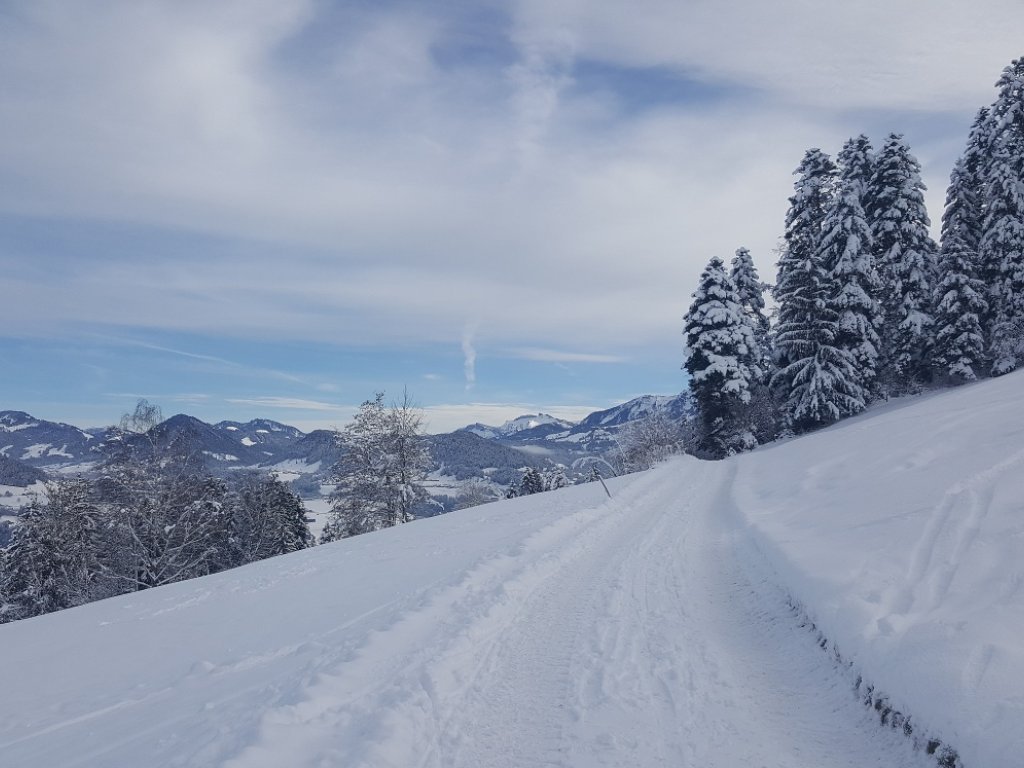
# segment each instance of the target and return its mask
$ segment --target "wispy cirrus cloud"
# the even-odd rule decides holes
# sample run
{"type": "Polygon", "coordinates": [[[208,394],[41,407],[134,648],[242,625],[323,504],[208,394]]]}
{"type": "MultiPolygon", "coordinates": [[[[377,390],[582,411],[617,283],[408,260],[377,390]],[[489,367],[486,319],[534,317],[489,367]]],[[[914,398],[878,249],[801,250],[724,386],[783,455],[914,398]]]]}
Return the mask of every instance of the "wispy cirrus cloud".
{"type": "Polygon", "coordinates": [[[570,363],[617,364],[627,362],[628,358],[618,355],[600,354],[541,348],[537,347],[522,347],[508,350],[509,354],[519,358],[541,362],[570,363]]]}
{"type": "Polygon", "coordinates": [[[327,411],[345,413],[353,410],[352,406],[347,406],[321,401],[298,398],[270,396],[247,398],[225,398],[226,402],[236,405],[242,405],[262,408],[319,411],[327,411]]]}

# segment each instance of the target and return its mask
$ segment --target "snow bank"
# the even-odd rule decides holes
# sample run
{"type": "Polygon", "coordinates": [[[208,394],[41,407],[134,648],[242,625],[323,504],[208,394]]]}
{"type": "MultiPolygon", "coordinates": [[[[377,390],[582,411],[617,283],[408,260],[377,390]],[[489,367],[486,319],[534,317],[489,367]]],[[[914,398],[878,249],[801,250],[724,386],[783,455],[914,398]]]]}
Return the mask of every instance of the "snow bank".
{"type": "Polygon", "coordinates": [[[908,713],[959,751],[966,767],[1024,765],[1024,468],[1024,375],[1016,374],[976,385],[890,404],[813,435],[765,448],[737,459],[733,498],[784,583],[826,635],[875,687],[889,695],[893,707],[908,713]]]}

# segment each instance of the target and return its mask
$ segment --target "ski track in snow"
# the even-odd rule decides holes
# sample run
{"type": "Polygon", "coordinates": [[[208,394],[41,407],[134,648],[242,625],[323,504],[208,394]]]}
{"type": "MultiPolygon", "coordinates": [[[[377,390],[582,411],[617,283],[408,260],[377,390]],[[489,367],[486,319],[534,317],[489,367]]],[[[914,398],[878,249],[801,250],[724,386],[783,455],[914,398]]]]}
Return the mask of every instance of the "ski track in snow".
{"type": "Polygon", "coordinates": [[[232,768],[338,765],[376,767],[634,766],[915,767],[929,764],[905,739],[882,729],[853,696],[851,681],[796,623],[783,594],[758,571],[757,556],[729,526],[712,519],[728,495],[727,465],[705,465],[690,496],[683,498],[661,472],[647,474],[605,504],[570,515],[531,535],[518,556],[484,561],[424,606],[375,636],[351,659],[320,672],[295,702],[266,711],[256,741],[225,763],[232,768]]]}

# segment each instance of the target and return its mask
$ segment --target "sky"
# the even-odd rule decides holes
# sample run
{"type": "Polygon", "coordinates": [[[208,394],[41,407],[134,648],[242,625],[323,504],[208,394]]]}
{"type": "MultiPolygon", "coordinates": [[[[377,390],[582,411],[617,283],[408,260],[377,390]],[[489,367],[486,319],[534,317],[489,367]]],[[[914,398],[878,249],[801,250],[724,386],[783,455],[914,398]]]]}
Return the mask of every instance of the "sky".
{"type": "Polygon", "coordinates": [[[949,172],[977,108],[992,102],[999,71],[1023,51],[1024,5],[1017,0],[863,0],[857,3],[803,0],[537,0],[479,1],[157,0],[0,2],[0,399],[0,407],[89,427],[113,423],[140,398],[208,420],[271,418],[307,429],[340,425],[379,389],[398,399],[404,389],[424,408],[430,432],[541,411],[571,419],[644,393],[669,394],[683,390],[681,320],[707,259],[749,247],[764,280],[771,282],[794,170],[809,146],[835,154],[846,137],[865,132],[879,145],[888,132],[903,133],[922,164],[931,218],[938,220],[949,172]]]}

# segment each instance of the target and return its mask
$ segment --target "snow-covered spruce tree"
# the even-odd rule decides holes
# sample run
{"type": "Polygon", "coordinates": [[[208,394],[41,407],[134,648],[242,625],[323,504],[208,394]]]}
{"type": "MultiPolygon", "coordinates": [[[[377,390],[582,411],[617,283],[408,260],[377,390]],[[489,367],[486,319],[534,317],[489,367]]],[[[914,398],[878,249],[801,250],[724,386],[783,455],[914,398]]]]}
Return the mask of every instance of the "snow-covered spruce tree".
{"type": "MultiPolygon", "coordinates": [[[[827,154],[815,148],[807,151],[801,163],[794,173],[798,174],[786,219],[785,244],[779,262],[774,297],[778,306],[775,333],[790,332],[807,325],[815,312],[815,301],[823,298],[818,283],[823,279],[815,268],[815,259],[818,249],[825,217],[833,196],[836,179],[836,167],[827,154]]],[[[790,383],[779,372],[797,359],[787,357],[792,348],[784,344],[780,346],[776,340],[774,351],[775,373],[772,378],[772,387],[784,398],[788,398],[790,383]]]]}
{"type": "MultiPolygon", "coordinates": [[[[861,204],[866,186],[864,150],[863,138],[848,141],[839,157],[843,162],[839,184],[823,225],[823,233],[816,260],[830,273],[834,284],[827,300],[828,309],[837,315],[835,346],[849,353],[855,367],[857,383],[866,398],[876,385],[879,364],[880,330],[882,324],[881,309],[876,299],[879,288],[879,280],[873,264],[871,232],[861,204]]],[[[857,409],[867,403],[857,402],[857,409]]]]}
{"type": "Polygon", "coordinates": [[[525,496],[540,493],[545,490],[544,479],[538,470],[534,468],[528,468],[521,479],[518,490],[518,496],[525,496]]]}
{"type": "Polygon", "coordinates": [[[987,198],[987,179],[989,175],[997,129],[997,122],[990,108],[984,106],[978,112],[970,130],[965,150],[958,164],[957,222],[961,236],[970,249],[978,250],[984,230],[985,209],[987,198]]]}
{"type": "Polygon", "coordinates": [[[991,276],[990,307],[993,319],[991,333],[992,372],[997,375],[1016,369],[1024,349],[1024,57],[1014,61],[1006,68],[997,84],[999,94],[992,108],[992,116],[995,123],[991,160],[986,170],[985,187],[985,217],[979,251],[984,276],[991,276]]]}
{"type": "Polygon", "coordinates": [[[273,475],[260,475],[256,473],[240,477],[231,503],[231,536],[232,548],[237,564],[244,564],[310,547],[313,543],[306,520],[306,511],[300,498],[290,490],[286,484],[273,475]]]}
{"type": "Polygon", "coordinates": [[[697,407],[699,424],[695,447],[698,453],[713,458],[720,458],[753,448],[757,441],[746,418],[745,408],[750,402],[752,388],[761,375],[755,359],[757,348],[753,329],[744,312],[737,292],[720,259],[712,258],[702,274],[690,308],[684,319],[687,356],[684,368],[689,374],[689,385],[697,407]]]}
{"type": "Polygon", "coordinates": [[[986,342],[983,324],[988,314],[987,289],[978,274],[980,229],[978,218],[980,209],[965,161],[962,157],[955,164],[947,191],[945,211],[943,215],[940,254],[940,279],[936,289],[932,313],[934,321],[931,361],[937,376],[955,381],[975,380],[985,364],[986,342]]]}
{"type": "Polygon", "coordinates": [[[765,312],[764,292],[766,287],[761,281],[748,248],[741,247],[736,252],[731,264],[730,278],[735,286],[742,307],[754,332],[757,347],[756,352],[758,363],[763,372],[767,372],[767,364],[770,353],[768,340],[770,324],[765,312]]]}
{"type": "Polygon", "coordinates": [[[882,339],[884,364],[883,383],[896,393],[910,391],[929,378],[928,359],[932,320],[930,313],[934,281],[937,274],[937,249],[928,232],[930,223],[922,193],[925,187],[920,177],[920,166],[900,134],[890,134],[877,157],[868,217],[871,224],[874,243],[875,265],[881,279],[882,291],[880,297],[884,320],[882,339]]]}
{"type": "Polygon", "coordinates": [[[14,540],[3,556],[3,568],[0,572],[0,622],[30,617],[78,605],[112,594],[107,581],[108,576],[103,517],[93,498],[88,482],[82,479],[66,479],[47,483],[46,501],[33,501],[24,512],[20,523],[14,528],[14,540]]]}
{"type": "Polygon", "coordinates": [[[787,425],[796,431],[803,431],[827,424],[864,407],[864,394],[852,355],[837,345],[839,314],[831,303],[840,291],[822,252],[823,230],[835,193],[835,165],[819,149],[808,150],[797,172],[799,176],[786,221],[785,248],[780,259],[776,296],[779,306],[775,338],[775,357],[777,369],[770,382],[782,403],[782,412],[787,425]]]}
{"type": "Polygon", "coordinates": [[[332,519],[325,527],[321,540],[326,542],[402,524],[413,520],[413,506],[427,497],[423,484],[428,471],[429,457],[422,439],[422,412],[412,404],[406,392],[401,403],[385,406],[383,393],[377,393],[374,399],[362,404],[353,422],[338,434],[338,438],[344,449],[344,454],[336,469],[337,488],[332,495],[332,519]]]}
{"type": "Polygon", "coordinates": [[[875,154],[869,138],[863,134],[848,140],[842,148],[837,157],[841,177],[849,182],[857,182],[861,188],[859,198],[859,202],[867,217],[868,210],[872,207],[870,201],[874,192],[872,184],[875,168],[875,154]]]}
{"type": "Polygon", "coordinates": [[[774,294],[779,305],[775,337],[775,359],[777,368],[770,385],[781,401],[783,416],[789,428],[801,431],[824,425],[863,408],[864,395],[851,354],[837,345],[839,313],[829,303],[838,293],[835,280],[823,258],[821,247],[825,220],[834,203],[836,167],[826,155],[816,148],[807,152],[797,171],[799,175],[786,220],[785,247],[779,262],[779,275],[774,294]]]}

